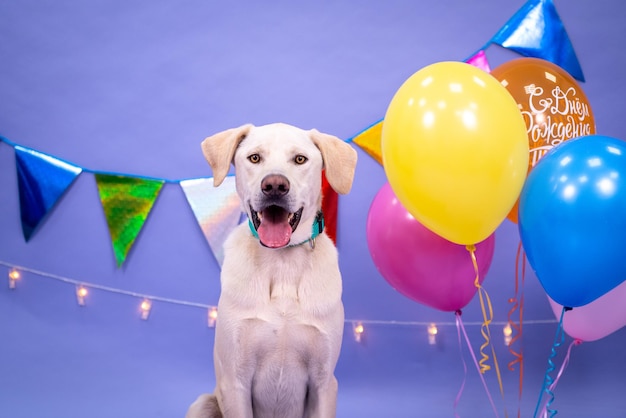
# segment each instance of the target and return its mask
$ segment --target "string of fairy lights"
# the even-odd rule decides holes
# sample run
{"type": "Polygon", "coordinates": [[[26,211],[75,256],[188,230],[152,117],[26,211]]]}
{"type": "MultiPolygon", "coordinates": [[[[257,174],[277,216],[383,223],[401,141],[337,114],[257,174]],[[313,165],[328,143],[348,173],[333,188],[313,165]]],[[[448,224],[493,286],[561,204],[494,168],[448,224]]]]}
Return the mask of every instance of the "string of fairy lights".
{"type": "MultiPolygon", "coordinates": [[[[148,320],[152,309],[155,303],[164,303],[202,309],[206,311],[207,324],[208,328],[214,328],[218,317],[218,306],[212,305],[130,291],[122,289],[83,281],[5,262],[0,260],[0,265],[7,267],[8,285],[9,289],[16,290],[20,281],[24,280],[24,273],[61,282],[75,287],[76,302],[80,306],[86,306],[91,295],[91,290],[98,290],[128,296],[138,300],[139,316],[142,320],[148,320]]],[[[452,327],[457,325],[455,321],[445,322],[414,321],[376,320],[366,320],[346,319],[345,323],[351,325],[356,343],[362,342],[369,326],[401,326],[417,328],[425,328],[429,344],[435,345],[441,327],[452,327]]],[[[493,321],[490,325],[502,327],[504,345],[509,346],[513,338],[513,329],[509,321],[493,321]]],[[[555,319],[541,319],[537,320],[525,320],[523,325],[555,324],[559,321],[555,319]]],[[[481,326],[484,322],[465,322],[465,326],[481,326]]]]}

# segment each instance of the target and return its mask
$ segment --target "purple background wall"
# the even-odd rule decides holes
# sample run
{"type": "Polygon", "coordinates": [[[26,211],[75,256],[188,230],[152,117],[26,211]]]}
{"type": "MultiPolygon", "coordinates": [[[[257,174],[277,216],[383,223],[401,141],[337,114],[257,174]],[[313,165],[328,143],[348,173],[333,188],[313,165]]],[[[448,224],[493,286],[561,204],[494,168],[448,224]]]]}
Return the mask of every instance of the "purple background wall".
{"type": "MultiPolygon", "coordinates": [[[[180,180],[212,175],[198,147],[204,136],[248,122],[259,124],[281,121],[349,138],[381,118],[398,86],[415,71],[433,62],[464,59],[488,41],[524,1],[327,1],[317,2],[117,1],[23,0],[0,3],[0,133],[13,141],[93,170],[180,180]]],[[[138,318],[138,298],[93,289],[85,308],[78,307],[72,285],[26,273],[14,292],[0,285],[0,416],[8,418],[55,417],[181,417],[198,394],[213,389],[212,347],[214,331],[206,326],[205,309],[156,302],[148,322],[138,318]]],[[[365,223],[371,201],[386,179],[382,167],[357,147],[360,158],[352,194],[340,198],[339,245],[347,319],[381,321],[367,326],[364,342],[355,342],[348,322],[337,374],[340,381],[338,417],[453,417],[452,405],[464,375],[453,315],[418,305],[395,292],[377,272],[367,249],[365,223]],[[441,324],[437,345],[428,345],[425,323],[433,321],[441,324]],[[390,323],[394,321],[420,323],[412,325],[390,323]]],[[[37,234],[26,244],[21,234],[13,149],[0,143],[0,261],[113,288],[207,304],[217,304],[220,272],[178,184],[166,184],[123,269],[116,269],[108,232],[92,174],[82,174],[37,234]]],[[[592,106],[599,134],[626,139],[622,105],[626,92],[623,45],[626,38],[625,5],[619,1],[554,1],[588,79],[582,86],[592,106]]],[[[566,417],[623,417],[626,410],[626,333],[623,329],[606,338],[576,347],[569,367],[557,389],[554,406],[566,417]]],[[[519,240],[517,226],[506,220],[496,232],[496,254],[484,284],[494,303],[496,321],[505,321],[513,290],[515,253],[519,240]]],[[[530,417],[538,399],[556,324],[527,324],[524,328],[525,374],[521,415],[530,417]]],[[[465,348],[469,371],[458,411],[465,417],[492,416],[487,398],[465,348]]],[[[513,415],[517,408],[518,374],[505,368],[512,359],[501,339],[501,324],[492,327],[504,379],[507,410],[513,415]]],[[[535,276],[527,274],[525,321],[555,319],[535,276]]],[[[476,298],[463,312],[475,350],[480,344],[480,308],[476,298]]],[[[487,52],[492,68],[516,55],[493,46],[487,52]]],[[[493,371],[485,375],[501,415],[502,405],[493,371]]],[[[0,266],[0,280],[6,276],[6,267],[0,266]]]]}

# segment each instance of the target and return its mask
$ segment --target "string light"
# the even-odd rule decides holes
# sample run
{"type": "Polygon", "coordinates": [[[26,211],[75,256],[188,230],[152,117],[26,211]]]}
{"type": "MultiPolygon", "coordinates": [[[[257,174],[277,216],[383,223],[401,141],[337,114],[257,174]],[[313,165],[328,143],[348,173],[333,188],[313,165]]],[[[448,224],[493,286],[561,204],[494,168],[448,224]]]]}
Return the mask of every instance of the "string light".
{"type": "Polygon", "coordinates": [[[362,340],[363,335],[364,331],[364,327],[361,321],[353,324],[353,328],[355,341],[360,343],[362,340]]]}
{"type": "MultiPolygon", "coordinates": [[[[143,319],[144,307],[148,310],[145,320],[149,315],[152,305],[154,301],[191,307],[206,309],[209,327],[214,327],[218,314],[216,306],[182,300],[174,299],[139,293],[92,283],[88,283],[57,275],[5,262],[0,259],[0,265],[8,267],[9,286],[12,290],[18,281],[22,279],[22,272],[28,272],[34,275],[51,279],[75,286],[77,300],[80,306],[84,306],[90,289],[95,289],[133,297],[141,299],[140,308],[143,319]]],[[[436,337],[439,331],[438,327],[449,327],[456,326],[456,322],[451,321],[435,324],[431,322],[417,321],[371,320],[363,320],[345,319],[346,324],[351,323],[353,327],[354,337],[357,342],[361,342],[365,331],[365,325],[427,327],[430,342],[431,337],[436,337]]],[[[524,325],[555,324],[559,322],[555,319],[525,320],[524,325]]],[[[493,321],[492,325],[504,325],[505,341],[511,325],[507,322],[493,321]]],[[[465,322],[465,326],[482,326],[483,322],[465,322]]]]}
{"type": "Polygon", "coordinates": [[[13,269],[10,269],[8,274],[9,282],[9,288],[11,289],[15,289],[17,281],[21,278],[21,276],[20,271],[15,268],[11,268],[13,269]]]}
{"type": "Polygon", "coordinates": [[[141,313],[141,317],[143,320],[147,320],[150,314],[152,306],[152,302],[148,299],[146,298],[141,302],[140,307],[141,313]]]}
{"type": "Polygon", "coordinates": [[[78,285],[76,288],[76,292],[77,300],[79,306],[85,306],[85,298],[88,294],[89,293],[86,287],[82,285],[78,285]]]}
{"type": "Polygon", "coordinates": [[[429,324],[427,329],[428,337],[428,342],[431,346],[436,344],[436,337],[438,333],[438,329],[435,323],[430,323],[432,324],[429,324]]]}
{"type": "Polygon", "coordinates": [[[212,327],[211,328],[215,327],[217,318],[218,316],[218,312],[217,307],[213,306],[209,308],[208,313],[208,327],[212,327]]]}
{"type": "Polygon", "coordinates": [[[507,323],[503,328],[504,342],[507,347],[511,344],[513,331],[510,323],[507,323]]]}

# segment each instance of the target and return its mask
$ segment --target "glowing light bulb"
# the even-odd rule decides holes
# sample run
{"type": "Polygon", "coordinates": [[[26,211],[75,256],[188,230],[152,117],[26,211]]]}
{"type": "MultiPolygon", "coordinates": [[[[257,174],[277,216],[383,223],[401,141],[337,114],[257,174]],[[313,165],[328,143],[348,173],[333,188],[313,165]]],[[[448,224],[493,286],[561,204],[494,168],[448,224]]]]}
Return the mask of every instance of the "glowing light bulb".
{"type": "Polygon", "coordinates": [[[216,321],[218,316],[218,312],[217,307],[214,306],[209,308],[208,313],[208,326],[212,328],[213,327],[215,327],[216,321]]]}
{"type": "Polygon", "coordinates": [[[85,306],[85,299],[88,294],[88,290],[85,286],[81,285],[78,285],[76,289],[77,303],[78,301],[79,306],[85,306]]]}
{"type": "Polygon", "coordinates": [[[503,328],[504,342],[506,346],[510,345],[512,341],[512,338],[513,330],[509,322],[503,328]]]}
{"type": "Polygon", "coordinates": [[[364,327],[362,323],[360,322],[354,324],[353,330],[354,332],[354,337],[356,342],[361,342],[364,331],[364,327]]]}
{"type": "Polygon", "coordinates": [[[8,275],[9,281],[9,288],[11,289],[15,289],[17,281],[21,278],[21,276],[20,271],[14,268],[9,271],[8,275]]]}
{"type": "Polygon", "coordinates": [[[150,314],[151,310],[152,304],[150,300],[146,298],[141,302],[140,307],[141,313],[141,317],[143,320],[147,320],[150,314]]]}
{"type": "Polygon", "coordinates": [[[427,330],[428,336],[428,341],[430,345],[435,345],[436,343],[436,337],[438,333],[438,329],[436,325],[437,324],[432,323],[428,326],[427,330]]]}

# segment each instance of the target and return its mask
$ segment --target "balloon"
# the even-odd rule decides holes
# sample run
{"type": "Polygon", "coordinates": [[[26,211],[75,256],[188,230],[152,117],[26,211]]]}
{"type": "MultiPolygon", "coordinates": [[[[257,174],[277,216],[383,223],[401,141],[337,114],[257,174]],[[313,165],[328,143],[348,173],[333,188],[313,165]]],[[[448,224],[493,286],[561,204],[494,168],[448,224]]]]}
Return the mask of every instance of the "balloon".
{"type": "Polygon", "coordinates": [[[556,302],[566,307],[576,307],[588,304],[626,280],[626,173],[626,142],[605,136],[593,135],[570,140],[557,146],[542,158],[530,173],[520,196],[519,217],[519,229],[522,243],[530,263],[547,294],[556,302]]]}
{"type": "MultiPolygon", "coordinates": [[[[595,134],[595,122],[591,107],[582,89],[573,77],[559,66],[546,60],[535,58],[518,58],[505,63],[492,70],[491,74],[504,86],[516,101],[525,121],[530,154],[528,172],[532,169],[543,155],[556,145],[573,138],[595,134]]],[[[518,223],[518,201],[506,217],[513,222],[518,223]]]]}
{"type": "MultiPolygon", "coordinates": [[[[470,253],[464,246],[452,243],[437,235],[419,223],[399,202],[388,182],[380,190],[373,201],[368,214],[367,225],[367,242],[373,260],[380,273],[391,286],[406,297],[423,304],[444,311],[456,311],[466,306],[476,293],[477,289],[474,283],[476,276],[470,253]]],[[[477,244],[475,252],[479,271],[479,281],[481,284],[490,266],[494,251],[495,235],[491,235],[483,242],[477,244]]]]}
{"type": "Polygon", "coordinates": [[[384,168],[391,186],[399,199],[411,214],[430,230],[454,243],[468,245],[483,241],[499,226],[518,198],[526,176],[528,161],[528,145],[524,121],[513,98],[499,82],[487,73],[467,63],[455,62],[442,62],[427,66],[414,74],[395,93],[384,118],[381,144],[384,168]]]}
{"type": "MultiPolygon", "coordinates": [[[[585,306],[575,308],[565,312],[563,319],[563,325],[565,332],[573,338],[579,339],[585,341],[594,341],[605,337],[625,326],[626,326],[626,281],[585,306]]],[[[548,297],[552,309],[556,318],[560,318],[563,307],[548,297]]]]}

